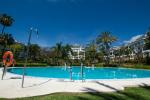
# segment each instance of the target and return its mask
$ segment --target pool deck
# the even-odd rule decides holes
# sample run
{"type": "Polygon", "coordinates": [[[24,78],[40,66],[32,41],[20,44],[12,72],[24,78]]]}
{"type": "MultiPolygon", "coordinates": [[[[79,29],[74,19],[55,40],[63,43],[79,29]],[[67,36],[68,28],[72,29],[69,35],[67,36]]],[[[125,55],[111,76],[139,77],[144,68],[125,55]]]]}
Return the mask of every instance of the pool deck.
{"type": "MultiPolygon", "coordinates": [[[[22,77],[23,76],[13,74],[7,72],[6,75],[3,80],[0,79],[0,98],[17,98],[34,96],[43,95],[59,92],[114,92],[119,90],[123,90],[125,86],[126,87],[141,86],[146,85],[150,85],[150,78],[134,79],[112,79],[106,80],[88,81],[83,82],[79,81],[75,81],[63,80],[44,78],[28,77],[26,75],[25,80],[24,88],[21,87],[22,77]]],[[[2,73],[2,68],[0,68],[0,77],[1,79],[2,73]]]]}

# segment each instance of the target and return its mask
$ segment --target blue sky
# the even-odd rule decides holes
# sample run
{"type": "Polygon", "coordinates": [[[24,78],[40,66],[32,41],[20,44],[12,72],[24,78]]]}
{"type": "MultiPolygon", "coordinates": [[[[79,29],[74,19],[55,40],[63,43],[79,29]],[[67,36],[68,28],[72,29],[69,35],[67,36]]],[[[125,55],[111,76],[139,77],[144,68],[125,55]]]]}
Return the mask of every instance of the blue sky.
{"type": "MultiPolygon", "coordinates": [[[[37,43],[42,46],[52,46],[56,43],[61,41],[67,43],[76,44],[74,43],[85,45],[90,41],[96,38],[97,35],[104,31],[110,31],[113,35],[118,37],[118,41],[113,45],[119,45],[133,37],[142,34],[147,31],[148,27],[150,27],[150,0],[0,0],[0,13],[5,13],[12,16],[15,20],[12,26],[6,29],[5,31],[13,34],[16,39],[21,42],[26,43],[27,41],[29,28],[32,27],[38,28],[39,32],[39,36],[38,40],[34,34],[32,38],[32,43],[37,43]]],[[[2,29],[2,26],[0,26],[0,29],[2,29]]]]}

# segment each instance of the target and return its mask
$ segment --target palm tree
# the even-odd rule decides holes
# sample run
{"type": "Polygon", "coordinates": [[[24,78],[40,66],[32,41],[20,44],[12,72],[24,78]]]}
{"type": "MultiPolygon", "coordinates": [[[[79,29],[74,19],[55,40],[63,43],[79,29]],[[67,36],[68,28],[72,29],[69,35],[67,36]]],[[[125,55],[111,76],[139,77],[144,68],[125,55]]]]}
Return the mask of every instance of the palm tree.
{"type": "Polygon", "coordinates": [[[11,45],[15,43],[15,39],[14,38],[11,34],[7,33],[8,34],[0,34],[0,42],[1,48],[0,49],[2,50],[2,54],[3,54],[5,49],[6,49],[8,43],[9,48],[10,46],[11,45]]]}
{"type": "Polygon", "coordinates": [[[103,32],[99,35],[98,36],[96,40],[97,44],[99,45],[100,49],[103,49],[105,56],[105,64],[108,65],[110,61],[109,57],[110,53],[109,51],[112,43],[118,39],[110,34],[112,33],[110,32],[103,32]]]}
{"type": "Polygon", "coordinates": [[[69,63],[71,63],[71,58],[70,60],[69,54],[73,55],[73,52],[71,48],[71,45],[67,44],[64,46],[63,45],[62,57],[64,61],[65,59],[65,63],[67,61],[69,63]]]}
{"type": "Polygon", "coordinates": [[[97,46],[95,42],[96,41],[93,41],[89,43],[86,48],[86,61],[90,63],[90,64],[95,62],[97,53],[97,46]]]}
{"type": "Polygon", "coordinates": [[[7,27],[11,26],[14,21],[14,19],[10,16],[6,15],[8,14],[4,14],[0,16],[0,24],[3,25],[2,32],[3,35],[4,33],[4,29],[7,27]]]}
{"type": "Polygon", "coordinates": [[[71,63],[71,61],[69,55],[69,54],[73,55],[73,52],[71,48],[71,45],[67,44],[66,45],[62,45],[62,42],[58,43],[57,43],[55,47],[52,48],[54,53],[53,59],[57,64],[58,65],[59,65],[65,62],[71,63]]]}
{"type": "Polygon", "coordinates": [[[55,57],[54,58],[57,64],[58,65],[59,65],[61,61],[60,61],[62,57],[63,48],[62,43],[61,41],[60,43],[56,43],[56,45],[57,46],[53,47],[53,50],[55,54],[54,53],[55,57]]]}

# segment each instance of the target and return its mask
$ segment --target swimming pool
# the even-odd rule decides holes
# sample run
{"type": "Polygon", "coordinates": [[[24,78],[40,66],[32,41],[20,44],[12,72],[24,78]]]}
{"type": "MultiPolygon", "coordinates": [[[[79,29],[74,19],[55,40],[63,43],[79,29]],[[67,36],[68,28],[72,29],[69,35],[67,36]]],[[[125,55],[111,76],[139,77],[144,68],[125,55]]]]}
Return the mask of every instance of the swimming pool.
{"type": "MultiPolygon", "coordinates": [[[[101,79],[124,79],[141,78],[150,78],[150,70],[133,69],[123,68],[112,68],[108,67],[104,68],[97,68],[87,67],[83,67],[83,77],[81,77],[81,68],[76,66],[72,67],[72,78],[73,80],[90,79],[96,79],[94,80],[101,79]]],[[[69,68],[54,66],[56,67],[40,67],[26,68],[26,74],[27,76],[42,77],[51,78],[66,79],[70,79],[70,70],[69,68]]],[[[23,68],[11,68],[7,71],[16,74],[22,75],[23,71],[23,68]]]]}

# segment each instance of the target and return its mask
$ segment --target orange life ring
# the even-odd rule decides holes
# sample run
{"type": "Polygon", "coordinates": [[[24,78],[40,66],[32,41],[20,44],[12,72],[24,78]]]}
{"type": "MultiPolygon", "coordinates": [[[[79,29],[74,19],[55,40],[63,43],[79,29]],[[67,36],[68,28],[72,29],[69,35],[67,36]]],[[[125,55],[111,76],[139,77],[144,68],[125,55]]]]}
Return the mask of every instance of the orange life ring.
{"type": "Polygon", "coordinates": [[[11,51],[6,51],[3,56],[3,64],[8,67],[12,65],[14,60],[13,57],[14,59],[13,54],[11,51]],[[9,62],[8,60],[9,58],[9,62]]]}

